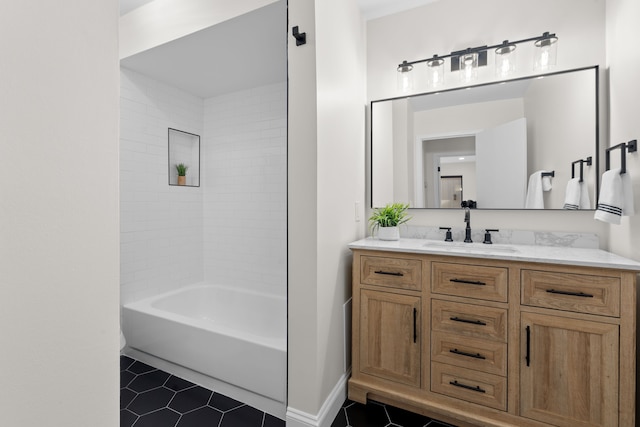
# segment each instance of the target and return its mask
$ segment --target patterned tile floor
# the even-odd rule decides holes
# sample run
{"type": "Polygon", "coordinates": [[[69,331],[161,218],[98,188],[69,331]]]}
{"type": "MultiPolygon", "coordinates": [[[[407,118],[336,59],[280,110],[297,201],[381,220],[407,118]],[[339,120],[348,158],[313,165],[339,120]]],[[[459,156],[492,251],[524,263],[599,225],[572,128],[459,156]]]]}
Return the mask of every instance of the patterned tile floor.
{"type": "MultiPolygon", "coordinates": [[[[172,375],[126,356],[121,356],[120,427],[285,427],[284,421],[245,404],[172,375]]],[[[455,427],[401,409],[375,402],[364,405],[347,400],[333,422],[331,427],[455,427]]]]}
{"type": "Polygon", "coordinates": [[[456,427],[427,417],[377,402],[370,401],[365,405],[355,402],[347,400],[330,427],[456,427]]]}
{"type": "Polygon", "coordinates": [[[221,394],[214,392],[125,356],[121,356],[120,427],[285,427],[284,421],[221,394]]]}

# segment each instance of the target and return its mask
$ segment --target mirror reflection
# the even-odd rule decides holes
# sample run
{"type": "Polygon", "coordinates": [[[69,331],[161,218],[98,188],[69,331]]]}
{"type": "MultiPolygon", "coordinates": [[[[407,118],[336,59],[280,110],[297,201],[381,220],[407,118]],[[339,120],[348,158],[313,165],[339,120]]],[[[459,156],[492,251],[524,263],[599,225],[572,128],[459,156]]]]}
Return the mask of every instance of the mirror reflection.
{"type": "Polygon", "coordinates": [[[580,69],[403,98],[371,102],[372,207],[380,207],[392,202],[408,203],[413,208],[458,208],[466,206],[479,209],[562,209],[566,207],[568,183],[573,178],[582,179],[583,197],[579,209],[594,209],[597,198],[598,133],[597,88],[598,66],[580,69]],[[595,161],[590,165],[575,166],[575,162],[590,157],[595,161]]]}

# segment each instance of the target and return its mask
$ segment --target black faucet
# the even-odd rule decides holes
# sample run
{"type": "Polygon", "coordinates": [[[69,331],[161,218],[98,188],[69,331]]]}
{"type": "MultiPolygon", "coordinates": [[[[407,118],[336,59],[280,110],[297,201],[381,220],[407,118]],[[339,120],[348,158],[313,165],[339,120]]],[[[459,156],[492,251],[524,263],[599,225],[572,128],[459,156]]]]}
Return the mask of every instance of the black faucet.
{"type": "Polygon", "coordinates": [[[465,234],[465,238],[464,242],[467,243],[472,243],[471,235],[470,218],[470,211],[469,207],[465,207],[465,212],[464,221],[466,224],[465,234]]]}

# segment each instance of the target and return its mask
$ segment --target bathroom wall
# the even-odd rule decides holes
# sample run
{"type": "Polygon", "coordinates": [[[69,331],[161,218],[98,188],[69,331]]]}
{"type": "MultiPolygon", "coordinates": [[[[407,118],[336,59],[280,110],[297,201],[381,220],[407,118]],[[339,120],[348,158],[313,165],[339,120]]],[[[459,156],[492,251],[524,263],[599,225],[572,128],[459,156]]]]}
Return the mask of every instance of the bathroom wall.
{"type": "Polygon", "coordinates": [[[288,157],[288,395],[287,426],[329,426],[345,398],[347,374],[344,364],[346,339],[344,330],[343,305],[350,297],[351,256],[346,244],[364,236],[366,221],[363,210],[364,187],[365,79],[364,60],[365,48],[364,27],[355,0],[297,0],[289,2],[288,72],[289,76],[288,157]],[[307,45],[296,46],[290,32],[292,25],[299,25],[301,30],[307,32],[307,45]]]}
{"type": "Polygon", "coordinates": [[[120,43],[120,55],[121,59],[204,29],[270,4],[279,0],[219,0],[215,1],[207,0],[164,0],[162,1],[152,1],[120,17],[119,27],[120,43]]]}
{"type": "MultiPolygon", "coordinates": [[[[638,120],[638,98],[640,94],[640,82],[637,72],[640,67],[640,53],[636,46],[640,36],[640,28],[637,24],[637,18],[640,14],[640,3],[636,0],[607,0],[607,67],[609,80],[610,136],[610,146],[633,139],[640,139],[640,120],[638,120]]],[[[630,217],[623,217],[620,225],[611,225],[610,248],[615,252],[640,261],[640,244],[638,238],[640,234],[640,151],[627,155],[626,165],[631,177],[634,192],[636,216],[630,217]]],[[[613,167],[619,167],[619,155],[611,158],[613,167]]]]}
{"type": "Polygon", "coordinates": [[[0,341],[0,425],[22,427],[117,426],[119,422],[118,228],[118,3],[110,1],[69,0],[62,2],[0,2],[0,49],[2,53],[0,101],[0,156],[3,160],[0,176],[0,341]]]}
{"type": "Polygon", "coordinates": [[[203,181],[204,207],[204,277],[209,282],[225,284],[286,296],[286,189],[286,130],[286,83],[283,82],[206,99],[204,103],[204,161],[205,177],[203,181]]]}
{"type": "MultiPolygon", "coordinates": [[[[515,40],[534,36],[546,31],[558,33],[559,40],[557,69],[569,69],[600,64],[604,69],[605,59],[605,0],[540,0],[533,2],[522,1],[490,0],[479,2],[472,0],[451,0],[432,3],[409,11],[372,20],[367,23],[367,98],[371,100],[387,98],[400,95],[396,86],[397,64],[404,60],[423,59],[436,53],[442,54],[472,46],[498,43],[505,39],[515,40]]],[[[609,225],[593,220],[593,212],[567,212],[549,211],[541,212],[507,211],[474,211],[472,225],[476,228],[500,228],[509,229],[579,231],[599,234],[601,247],[606,249],[609,244],[609,225]]],[[[412,225],[422,225],[463,227],[463,216],[449,210],[413,211],[412,225]]],[[[531,51],[521,47],[518,52],[519,75],[531,74],[531,51]]],[[[496,78],[485,70],[479,81],[492,81],[496,78]]],[[[426,91],[425,82],[419,80],[415,93],[426,91]]],[[[446,80],[448,88],[458,86],[458,82],[450,78],[446,80]]],[[[602,114],[602,129],[606,128],[607,114],[602,114]]]]}
{"type": "MultiPolygon", "coordinates": [[[[168,166],[168,127],[203,136],[204,103],[202,99],[128,69],[121,68],[120,137],[120,207],[121,229],[120,237],[121,253],[121,302],[125,303],[203,280],[203,200],[202,187],[168,186],[168,166]]],[[[201,186],[207,173],[201,169],[201,186]]],[[[205,147],[201,137],[201,153],[205,147]]]]}

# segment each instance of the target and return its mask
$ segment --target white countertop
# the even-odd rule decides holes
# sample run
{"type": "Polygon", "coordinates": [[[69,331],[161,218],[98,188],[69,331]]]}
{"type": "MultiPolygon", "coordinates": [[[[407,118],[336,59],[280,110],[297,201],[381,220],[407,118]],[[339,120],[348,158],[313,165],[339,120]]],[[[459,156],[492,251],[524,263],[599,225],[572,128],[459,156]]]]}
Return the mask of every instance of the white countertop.
{"type": "Polygon", "coordinates": [[[640,271],[640,262],[628,259],[600,249],[592,249],[550,246],[503,244],[495,244],[489,245],[481,243],[446,242],[442,241],[422,239],[402,238],[397,241],[385,241],[370,237],[352,243],[347,246],[351,249],[361,249],[400,252],[461,256],[529,262],[551,263],[569,265],[610,268],[640,271]]]}

